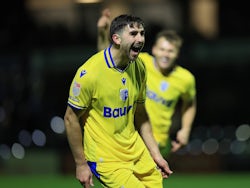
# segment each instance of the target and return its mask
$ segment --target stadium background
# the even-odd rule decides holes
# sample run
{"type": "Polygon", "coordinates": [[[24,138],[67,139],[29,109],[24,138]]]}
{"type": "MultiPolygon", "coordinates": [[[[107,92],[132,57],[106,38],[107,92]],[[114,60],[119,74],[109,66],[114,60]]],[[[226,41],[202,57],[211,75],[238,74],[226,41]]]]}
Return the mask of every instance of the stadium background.
{"type": "MultiPolygon", "coordinates": [[[[250,75],[250,31],[249,12],[243,1],[231,2],[224,0],[191,0],[187,1],[175,0],[108,0],[101,2],[88,4],[70,0],[14,0],[2,2],[0,8],[0,134],[0,187],[16,187],[80,187],[74,178],[74,166],[65,135],[63,117],[65,111],[69,85],[77,67],[92,54],[96,52],[96,23],[101,11],[105,7],[109,7],[114,15],[124,12],[134,13],[142,17],[145,21],[147,27],[145,50],[150,50],[154,35],[163,28],[168,28],[177,30],[185,40],[178,62],[193,72],[197,79],[198,111],[194,124],[189,144],[176,154],[169,158],[170,166],[176,172],[168,181],[170,187],[201,187],[210,187],[214,185],[221,187],[234,187],[239,184],[243,187],[250,183],[249,177],[250,165],[250,118],[249,101],[250,91],[249,87],[250,75]]],[[[179,124],[177,120],[172,130],[173,135],[179,124]]]]}

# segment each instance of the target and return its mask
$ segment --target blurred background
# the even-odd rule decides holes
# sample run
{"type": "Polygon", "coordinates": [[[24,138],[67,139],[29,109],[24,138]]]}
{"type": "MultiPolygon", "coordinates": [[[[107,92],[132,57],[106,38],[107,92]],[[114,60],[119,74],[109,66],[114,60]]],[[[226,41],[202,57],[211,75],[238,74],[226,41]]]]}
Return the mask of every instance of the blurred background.
{"type": "Polygon", "coordinates": [[[83,62],[96,52],[97,21],[103,8],[110,8],[113,17],[123,13],[133,13],[144,19],[146,26],[146,42],[144,50],[149,52],[156,33],[162,29],[174,29],[183,37],[184,43],[178,63],[187,68],[195,75],[197,84],[198,109],[189,144],[169,159],[173,170],[179,172],[193,173],[198,172],[250,172],[250,100],[250,33],[249,10],[244,1],[210,0],[115,0],[13,0],[1,2],[0,11],[0,168],[0,174],[18,174],[41,173],[74,174],[74,165],[65,134],[63,118],[67,103],[69,87],[76,70],[83,62]]]}

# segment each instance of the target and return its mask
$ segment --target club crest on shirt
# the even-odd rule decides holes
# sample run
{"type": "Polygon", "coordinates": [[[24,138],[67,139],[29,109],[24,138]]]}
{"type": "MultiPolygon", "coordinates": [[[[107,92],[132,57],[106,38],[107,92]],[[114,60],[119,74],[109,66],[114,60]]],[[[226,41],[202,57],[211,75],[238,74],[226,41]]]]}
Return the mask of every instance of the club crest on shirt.
{"type": "Polygon", "coordinates": [[[76,82],[74,82],[72,90],[72,92],[74,96],[78,96],[80,93],[81,88],[81,84],[80,84],[76,82]]]}
{"type": "Polygon", "coordinates": [[[162,81],[160,85],[160,90],[162,91],[166,91],[168,89],[169,85],[166,81],[162,81]]]}
{"type": "Polygon", "coordinates": [[[128,97],[128,89],[121,89],[120,92],[120,98],[124,101],[126,101],[128,97]]]}

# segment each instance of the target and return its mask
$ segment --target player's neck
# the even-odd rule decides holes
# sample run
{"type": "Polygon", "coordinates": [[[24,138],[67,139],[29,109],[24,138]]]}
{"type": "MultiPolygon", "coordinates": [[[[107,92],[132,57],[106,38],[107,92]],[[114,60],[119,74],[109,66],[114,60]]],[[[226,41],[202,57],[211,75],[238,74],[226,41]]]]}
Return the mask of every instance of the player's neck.
{"type": "Polygon", "coordinates": [[[110,46],[110,56],[112,59],[112,60],[116,67],[117,68],[120,70],[123,70],[127,68],[130,63],[130,59],[126,56],[121,53],[119,49],[113,48],[115,47],[110,46]]]}

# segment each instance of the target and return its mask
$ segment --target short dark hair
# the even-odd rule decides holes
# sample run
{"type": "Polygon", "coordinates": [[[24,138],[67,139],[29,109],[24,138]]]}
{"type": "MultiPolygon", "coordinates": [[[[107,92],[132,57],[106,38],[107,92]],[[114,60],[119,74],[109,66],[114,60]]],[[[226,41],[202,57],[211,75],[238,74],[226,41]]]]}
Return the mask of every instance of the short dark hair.
{"type": "Polygon", "coordinates": [[[112,43],[112,35],[122,30],[126,25],[130,25],[134,23],[136,23],[142,25],[144,28],[144,21],[139,17],[131,15],[125,14],[118,16],[112,20],[114,21],[111,22],[110,29],[110,38],[112,43]]]}
{"type": "Polygon", "coordinates": [[[174,44],[177,48],[181,48],[183,41],[183,39],[178,35],[176,31],[172,30],[162,30],[164,31],[160,31],[156,36],[155,40],[155,44],[159,38],[163,37],[172,44],[174,44]]]}

